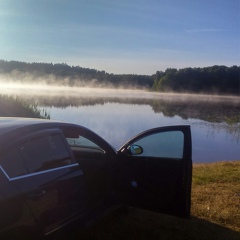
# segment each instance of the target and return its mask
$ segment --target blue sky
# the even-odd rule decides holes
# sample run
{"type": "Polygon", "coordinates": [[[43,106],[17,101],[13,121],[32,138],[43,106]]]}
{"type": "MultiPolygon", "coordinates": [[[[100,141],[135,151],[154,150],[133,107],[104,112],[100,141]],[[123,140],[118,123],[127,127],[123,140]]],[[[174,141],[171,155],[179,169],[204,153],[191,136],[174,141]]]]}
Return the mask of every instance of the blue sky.
{"type": "Polygon", "coordinates": [[[200,67],[216,65],[240,65],[240,0],[131,0],[0,0],[0,59],[30,62],[66,63],[71,65],[98,69],[113,73],[154,74],[158,69],[163,71],[167,68],[200,67]]]}

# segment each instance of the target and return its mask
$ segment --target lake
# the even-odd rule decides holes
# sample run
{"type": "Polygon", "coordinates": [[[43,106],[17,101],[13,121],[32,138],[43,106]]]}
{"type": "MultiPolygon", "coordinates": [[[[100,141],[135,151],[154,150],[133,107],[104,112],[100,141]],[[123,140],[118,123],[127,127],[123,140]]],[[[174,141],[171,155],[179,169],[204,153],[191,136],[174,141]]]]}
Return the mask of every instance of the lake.
{"type": "Polygon", "coordinates": [[[184,94],[172,94],[149,92],[142,90],[83,88],[36,86],[14,86],[1,88],[1,93],[20,96],[31,104],[38,104],[38,107],[47,111],[50,115],[51,119],[61,120],[82,125],[91,129],[100,135],[110,143],[117,149],[135,135],[147,129],[161,126],[174,125],[190,125],[192,133],[193,159],[194,163],[222,161],[240,160],[240,97],[184,94]]]}

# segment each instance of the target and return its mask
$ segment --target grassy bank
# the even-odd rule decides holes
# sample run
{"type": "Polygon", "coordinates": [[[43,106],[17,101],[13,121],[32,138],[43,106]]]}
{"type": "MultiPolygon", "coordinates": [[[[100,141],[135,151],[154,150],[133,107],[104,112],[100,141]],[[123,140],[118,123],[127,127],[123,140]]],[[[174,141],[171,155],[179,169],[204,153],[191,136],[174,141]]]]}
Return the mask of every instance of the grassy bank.
{"type": "Polygon", "coordinates": [[[192,204],[192,211],[193,215],[212,222],[215,222],[230,229],[240,231],[240,161],[236,161],[234,162],[224,162],[209,164],[198,164],[194,166],[193,171],[193,181],[192,204]]]}
{"type": "Polygon", "coordinates": [[[14,98],[14,97],[4,95],[0,95],[0,117],[20,117],[39,118],[45,118],[49,119],[50,118],[49,114],[45,111],[39,110],[37,105],[33,104],[34,105],[31,105],[25,102],[19,98],[17,97],[14,98]]]}
{"type": "Polygon", "coordinates": [[[240,240],[240,161],[222,162],[210,164],[195,164],[193,168],[192,206],[191,216],[190,219],[183,219],[164,215],[137,209],[131,209],[128,215],[113,215],[108,217],[86,230],[80,230],[73,232],[69,238],[86,240],[91,239],[102,239],[106,240],[115,239],[153,239],[168,240],[179,239],[194,240],[207,239],[230,240],[240,240]]]}

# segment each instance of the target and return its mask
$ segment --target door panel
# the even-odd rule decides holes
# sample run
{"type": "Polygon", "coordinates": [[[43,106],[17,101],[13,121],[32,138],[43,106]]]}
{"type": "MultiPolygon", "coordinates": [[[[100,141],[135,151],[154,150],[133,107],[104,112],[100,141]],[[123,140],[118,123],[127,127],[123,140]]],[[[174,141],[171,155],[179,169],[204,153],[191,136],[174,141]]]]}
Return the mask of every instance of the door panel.
{"type": "Polygon", "coordinates": [[[11,182],[19,191],[21,195],[31,210],[34,216],[36,221],[44,233],[50,232],[77,216],[81,214],[86,210],[85,199],[85,184],[83,180],[83,173],[79,166],[72,157],[71,151],[61,132],[57,129],[50,129],[31,133],[31,134],[22,137],[8,147],[2,157],[2,166],[5,170],[11,182]]]}
{"type": "Polygon", "coordinates": [[[191,152],[191,135],[189,126],[175,126],[173,127],[168,127],[153,129],[145,132],[132,139],[121,148],[118,153],[119,159],[118,164],[119,170],[118,174],[119,178],[119,189],[121,189],[121,196],[123,196],[125,201],[132,205],[164,213],[181,216],[188,216],[190,212],[191,182],[192,167],[191,152]],[[131,150],[133,146],[138,146],[142,148],[142,153],[135,154],[131,150]]]}
{"type": "Polygon", "coordinates": [[[37,174],[29,175],[12,180],[16,187],[20,190],[28,205],[31,209],[37,222],[42,228],[45,234],[54,230],[70,220],[85,210],[84,188],[82,178],[83,174],[79,167],[72,165],[72,166],[60,168],[52,171],[44,172],[37,174]]]}

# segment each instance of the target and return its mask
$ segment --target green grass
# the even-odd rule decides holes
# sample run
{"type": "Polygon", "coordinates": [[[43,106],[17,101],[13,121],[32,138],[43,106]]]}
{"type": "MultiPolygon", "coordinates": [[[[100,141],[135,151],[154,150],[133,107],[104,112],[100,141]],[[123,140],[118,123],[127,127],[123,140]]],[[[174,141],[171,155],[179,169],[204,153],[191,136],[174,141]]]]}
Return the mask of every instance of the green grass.
{"type": "MultiPolygon", "coordinates": [[[[208,164],[195,164],[193,168],[192,206],[191,217],[188,219],[184,219],[143,210],[131,208],[129,214],[113,214],[106,217],[94,225],[86,229],[80,230],[76,230],[70,234],[66,233],[69,239],[84,240],[94,239],[98,240],[123,239],[130,240],[134,239],[139,240],[139,239],[148,240],[150,239],[169,240],[179,239],[184,240],[206,240],[210,239],[217,240],[240,240],[240,161],[223,162],[208,164]]],[[[63,236],[63,240],[67,236],[63,236]]]]}
{"type": "Polygon", "coordinates": [[[214,183],[226,184],[231,183],[240,183],[240,165],[238,161],[233,162],[229,161],[231,162],[221,162],[209,164],[195,164],[193,170],[193,182],[194,186],[199,185],[204,185],[214,183]]]}

